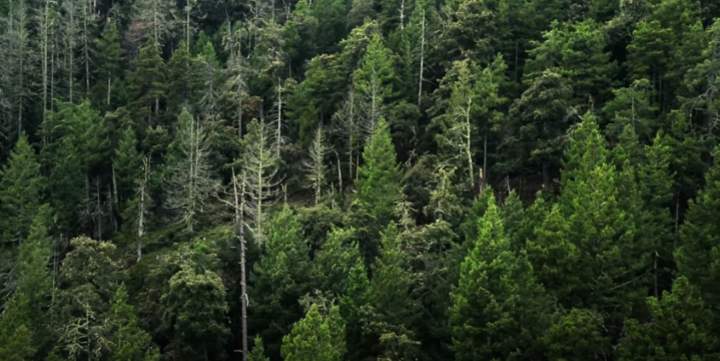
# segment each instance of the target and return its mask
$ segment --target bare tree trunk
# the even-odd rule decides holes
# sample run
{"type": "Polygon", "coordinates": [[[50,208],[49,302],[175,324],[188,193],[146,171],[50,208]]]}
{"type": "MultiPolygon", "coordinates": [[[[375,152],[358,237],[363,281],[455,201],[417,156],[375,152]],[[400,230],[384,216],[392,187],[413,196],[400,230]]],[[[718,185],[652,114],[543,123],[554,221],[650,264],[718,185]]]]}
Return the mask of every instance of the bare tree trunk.
{"type": "Polygon", "coordinates": [[[186,0],[186,25],[185,23],[186,31],[186,50],[189,55],[190,49],[190,15],[191,9],[190,0],[186,0]]]}
{"type": "MultiPolygon", "coordinates": [[[[488,179],[487,166],[487,135],[486,133],[483,137],[483,172],[482,176],[484,180],[488,179]]],[[[485,181],[482,182],[485,183],[485,181]]]]}
{"type": "Polygon", "coordinates": [[[95,185],[96,191],[96,215],[95,219],[97,232],[97,239],[102,241],[102,212],[101,197],[100,182],[100,178],[96,177],[95,185]]]}
{"type": "Polygon", "coordinates": [[[150,168],[149,167],[149,160],[147,156],[143,160],[143,176],[141,180],[139,192],[140,192],[139,210],[138,221],[138,229],[137,252],[137,261],[139,262],[142,258],[143,239],[145,231],[145,209],[147,185],[150,168]]]}
{"type": "Polygon", "coordinates": [[[108,107],[109,108],[111,101],[111,75],[112,74],[108,73],[107,86],[107,93],[106,104],[108,107]]]}
{"type": "Polygon", "coordinates": [[[404,26],[405,10],[405,0],[401,0],[400,9],[400,29],[403,30],[404,30],[404,26]]]}
{"type": "MultiPolygon", "coordinates": [[[[349,100],[348,98],[350,108],[349,113],[348,141],[348,178],[351,182],[353,178],[353,167],[354,161],[353,157],[356,131],[357,125],[355,124],[354,105],[354,91],[349,92],[349,100]]],[[[340,190],[342,192],[342,186],[340,190]]]]}
{"type": "Polygon", "coordinates": [[[422,10],[421,29],[420,59],[419,68],[419,75],[418,88],[417,105],[419,109],[421,105],[424,71],[424,62],[425,40],[425,9],[422,10]]]}
{"type": "Polygon", "coordinates": [[[465,111],[465,142],[464,146],[465,150],[465,155],[467,159],[468,169],[468,174],[470,182],[471,188],[474,189],[475,185],[474,172],[473,168],[472,145],[472,127],[471,122],[470,111],[472,103],[472,99],[467,99],[467,108],[465,111]]]}
{"type": "Polygon", "coordinates": [[[49,0],[45,0],[45,5],[43,17],[43,26],[42,33],[43,37],[42,44],[42,75],[43,97],[43,114],[42,116],[45,121],[47,113],[48,95],[48,75],[49,33],[49,0]]]}
{"type": "Polygon", "coordinates": [[[340,155],[336,152],[334,151],[336,158],[337,170],[338,182],[339,190],[342,190],[343,188],[343,180],[341,168],[341,164],[340,155]]]}
{"type": "Polygon", "coordinates": [[[240,262],[241,268],[240,272],[241,304],[241,325],[242,361],[247,361],[248,357],[247,313],[248,301],[246,286],[246,247],[244,233],[244,226],[243,222],[245,210],[245,173],[243,171],[240,183],[240,190],[238,190],[238,182],[234,167],[232,168],[233,188],[235,204],[235,223],[236,231],[238,235],[240,244],[240,262]]]}
{"type": "Polygon", "coordinates": [[[86,2],[83,2],[84,6],[83,19],[83,45],[85,72],[85,93],[88,97],[90,93],[90,75],[89,66],[90,64],[88,36],[88,18],[91,13],[87,6],[90,5],[86,2]]]}
{"type": "Polygon", "coordinates": [[[278,98],[277,107],[277,115],[276,146],[276,155],[279,160],[281,156],[282,130],[282,105],[283,107],[282,98],[282,86],[278,78],[278,83],[277,94],[278,98]]]}

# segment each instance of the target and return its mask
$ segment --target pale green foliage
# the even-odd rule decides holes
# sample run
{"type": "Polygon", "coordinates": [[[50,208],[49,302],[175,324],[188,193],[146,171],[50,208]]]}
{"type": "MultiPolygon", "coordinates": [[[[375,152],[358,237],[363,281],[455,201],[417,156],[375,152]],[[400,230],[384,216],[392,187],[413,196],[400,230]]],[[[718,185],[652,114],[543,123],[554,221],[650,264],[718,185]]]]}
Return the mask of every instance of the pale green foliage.
{"type": "Polygon", "coordinates": [[[40,171],[40,164],[34,151],[28,141],[27,135],[22,134],[18,140],[7,162],[0,171],[0,230],[4,230],[0,236],[4,242],[12,241],[18,243],[26,237],[30,229],[30,225],[42,199],[45,188],[45,180],[40,171]]]}
{"type": "Polygon", "coordinates": [[[358,96],[360,102],[366,106],[362,107],[365,111],[365,126],[368,133],[372,133],[377,123],[384,114],[385,104],[394,94],[393,82],[396,76],[394,72],[394,59],[392,53],[384,46],[382,38],[380,34],[375,33],[371,37],[359,66],[353,74],[353,85],[358,96]]]}
{"type": "Polygon", "coordinates": [[[283,338],[282,353],[284,361],[342,361],[346,350],[345,341],[345,324],[340,315],[338,306],[332,305],[327,309],[320,305],[314,303],[309,308],[304,318],[296,323],[289,334],[283,338]]]}
{"type": "Polygon", "coordinates": [[[151,336],[140,327],[138,318],[136,314],[133,306],[128,303],[128,294],[123,284],[117,290],[113,298],[108,319],[109,328],[112,334],[111,343],[111,350],[109,354],[109,360],[114,361],[159,361],[159,353],[158,349],[152,342],[151,336]]]}

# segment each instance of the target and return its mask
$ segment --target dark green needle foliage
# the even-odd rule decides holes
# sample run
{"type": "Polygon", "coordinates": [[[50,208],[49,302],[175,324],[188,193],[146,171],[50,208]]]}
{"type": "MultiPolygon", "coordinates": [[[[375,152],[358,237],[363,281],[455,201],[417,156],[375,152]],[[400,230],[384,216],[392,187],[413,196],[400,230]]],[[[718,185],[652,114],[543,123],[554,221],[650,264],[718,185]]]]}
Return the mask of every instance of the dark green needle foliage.
{"type": "Polygon", "coordinates": [[[720,7],[715,0],[149,0],[120,1],[60,0],[0,0],[0,361],[311,361],[431,361],[435,360],[570,361],[603,360],[720,361],[720,161],[720,7]]]}

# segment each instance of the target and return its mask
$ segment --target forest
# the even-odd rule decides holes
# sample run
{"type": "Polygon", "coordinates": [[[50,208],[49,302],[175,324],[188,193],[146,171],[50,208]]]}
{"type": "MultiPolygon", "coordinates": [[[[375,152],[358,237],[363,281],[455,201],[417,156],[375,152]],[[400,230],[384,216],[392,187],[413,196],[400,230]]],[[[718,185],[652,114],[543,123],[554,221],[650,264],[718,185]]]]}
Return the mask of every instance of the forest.
{"type": "Polygon", "coordinates": [[[0,361],[446,361],[720,361],[720,2],[716,0],[0,0],[0,361]]]}

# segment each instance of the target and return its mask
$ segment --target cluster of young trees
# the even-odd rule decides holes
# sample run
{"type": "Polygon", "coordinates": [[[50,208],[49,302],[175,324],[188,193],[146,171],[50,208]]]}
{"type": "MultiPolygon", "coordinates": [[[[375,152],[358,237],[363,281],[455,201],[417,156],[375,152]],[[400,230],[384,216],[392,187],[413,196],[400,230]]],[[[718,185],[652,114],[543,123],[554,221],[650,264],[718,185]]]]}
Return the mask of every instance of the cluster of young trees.
{"type": "Polygon", "coordinates": [[[342,360],[720,360],[720,181],[720,6],[709,0],[0,0],[0,353],[0,360],[92,361],[225,360],[337,361],[342,360]]]}

